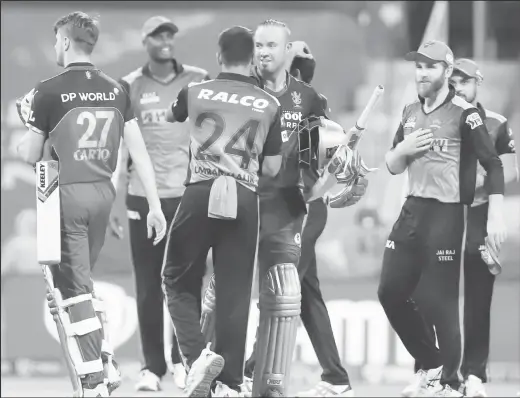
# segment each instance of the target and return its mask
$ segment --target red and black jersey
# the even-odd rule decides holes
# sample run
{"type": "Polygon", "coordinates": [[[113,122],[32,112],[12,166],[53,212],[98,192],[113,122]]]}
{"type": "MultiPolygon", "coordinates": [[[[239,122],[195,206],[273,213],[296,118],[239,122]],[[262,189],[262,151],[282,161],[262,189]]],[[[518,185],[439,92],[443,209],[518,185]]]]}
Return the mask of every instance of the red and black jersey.
{"type": "Polygon", "coordinates": [[[214,179],[222,175],[234,177],[241,184],[255,192],[257,189],[262,157],[280,155],[283,133],[280,105],[277,99],[259,87],[256,80],[250,77],[232,73],[220,73],[217,78],[200,83],[193,83],[180,91],[177,101],[171,106],[175,121],[183,122],[189,117],[188,125],[190,138],[190,159],[186,185],[202,181],[214,179]]]}
{"type": "Polygon", "coordinates": [[[75,63],[67,66],[64,72],[50,79],[40,82],[36,87],[27,127],[45,137],[50,145],[53,158],[59,161],[60,184],[92,182],[111,178],[117,163],[118,151],[126,122],[136,122],[129,97],[120,84],[89,63],[75,63]]]}
{"type": "MultiPolygon", "coordinates": [[[[300,188],[302,184],[299,164],[298,143],[298,138],[295,132],[298,125],[302,120],[312,115],[317,116],[327,116],[327,111],[326,99],[317,92],[312,86],[297,79],[287,73],[286,82],[286,87],[280,92],[274,93],[264,87],[265,90],[277,98],[281,105],[282,113],[285,125],[286,133],[283,137],[283,143],[282,148],[283,160],[282,167],[277,177],[273,179],[267,178],[260,178],[259,192],[261,196],[271,196],[276,193],[279,189],[286,188],[300,188]]],[[[261,79],[255,70],[256,77],[261,79]]]]}

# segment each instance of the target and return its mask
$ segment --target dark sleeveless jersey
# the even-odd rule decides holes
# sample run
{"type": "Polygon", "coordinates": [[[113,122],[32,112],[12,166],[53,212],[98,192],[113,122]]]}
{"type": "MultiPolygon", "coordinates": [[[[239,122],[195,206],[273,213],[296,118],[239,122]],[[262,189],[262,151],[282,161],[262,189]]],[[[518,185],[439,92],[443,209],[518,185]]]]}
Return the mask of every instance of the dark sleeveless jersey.
{"type": "Polygon", "coordinates": [[[186,185],[216,178],[222,175],[232,176],[240,183],[253,191],[257,190],[262,157],[279,155],[283,137],[285,133],[282,127],[280,104],[277,99],[258,87],[257,81],[249,77],[231,73],[220,73],[216,79],[190,85],[182,90],[172,107],[172,111],[176,121],[182,122],[189,117],[188,126],[190,134],[190,158],[186,185]]]}
{"type": "MultiPolygon", "coordinates": [[[[188,161],[189,134],[187,123],[166,123],[166,113],[170,105],[174,102],[182,88],[186,87],[190,82],[199,82],[209,78],[207,71],[193,66],[180,64],[174,61],[173,66],[176,76],[169,82],[159,82],[151,74],[147,65],[139,68],[122,78],[120,82],[129,93],[135,114],[138,118],[138,122],[149,154],[154,168],[158,193],[160,198],[177,197],[182,196],[185,188],[184,184],[188,161]]],[[[128,191],[129,195],[145,196],[144,188],[134,166],[130,161],[128,185],[128,191]]]]}
{"type": "Polygon", "coordinates": [[[122,86],[89,63],[75,63],[68,66],[64,72],[37,85],[27,126],[34,131],[43,135],[49,141],[45,144],[50,145],[52,157],[59,162],[60,184],[92,182],[110,179],[116,167],[119,147],[126,122],[135,121],[130,100],[122,86]]]}
{"type": "MultiPolygon", "coordinates": [[[[286,82],[286,88],[282,91],[278,93],[268,92],[277,98],[281,105],[282,113],[287,133],[283,138],[282,152],[283,156],[283,160],[282,167],[278,175],[274,179],[266,178],[260,178],[259,189],[259,194],[263,197],[269,197],[277,194],[278,189],[287,188],[302,188],[302,179],[299,165],[298,142],[297,134],[295,131],[300,121],[312,115],[319,116],[326,116],[327,105],[323,98],[312,86],[297,79],[287,73],[286,82]]],[[[254,74],[260,80],[262,80],[255,69],[254,74]]]]}
{"type": "Polygon", "coordinates": [[[457,203],[470,204],[474,201],[476,183],[477,165],[477,159],[487,172],[490,184],[489,193],[504,194],[504,178],[502,165],[478,109],[456,95],[452,87],[444,103],[428,114],[424,113],[422,101],[418,100],[404,108],[401,123],[394,139],[394,148],[407,135],[420,128],[431,129],[434,135],[434,139],[429,151],[423,156],[411,160],[408,166],[409,188],[408,196],[438,199],[442,203],[457,203]]]}

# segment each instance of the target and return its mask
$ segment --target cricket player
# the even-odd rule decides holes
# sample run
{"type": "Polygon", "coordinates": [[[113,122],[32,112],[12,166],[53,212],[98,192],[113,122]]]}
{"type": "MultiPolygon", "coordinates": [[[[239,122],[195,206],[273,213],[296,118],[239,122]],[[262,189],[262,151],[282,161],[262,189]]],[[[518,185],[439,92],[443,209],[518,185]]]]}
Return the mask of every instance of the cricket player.
{"type": "MultiPolygon", "coordinates": [[[[159,195],[163,212],[169,225],[175,214],[185,188],[184,183],[188,162],[189,133],[186,124],[179,123],[171,124],[166,122],[167,109],[174,101],[182,88],[193,82],[199,82],[209,77],[207,71],[196,67],[179,63],[174,57],[174,38],[179,29],[172,21],[163,16],[155,16],[148,19],[142,27],[142,36],[143,44],[148,54],[148,63],[122,78],[120,82],[129,94],[132,101],[134,113],[139,116],[138,120],[146,146],[154,167],[159,195]]],[[[130,157],[125,163],[122,155],[119,164],[127,163],[129,174],[126,201],[129,224],[131,251],[135,277],[137,307],[144,365],[135,388],[139,391],[161,391],[161,378],[166,374],[167,364],[165,359],[163,313],[163,295],[161,287],[161,270],[164,256],[165,242],[154,246],[146,235],[146,216],[148,209],[144,188],[130,157]]],[[[175,382],[179,388],[184,389],[185,370],[181,360],[175,336],[173,336],[171,354],[175,382]]],[[[119,233],[118,225],[114,222],[115,232],[119,233]]],[[[121,172],[127,167],[120,167],[121,172]]]]}
{"type": "Polygon", "coordinates": [[[405,59],[415,62],[418,100],[404,108],[401,122],[394,139],[393,147],[386,155],[387,169],[393,174],[399,174],[408,169],[409,191],[400,215],[387,240],[378,292],[379,299],[392,326],[409,352],[424,367],[416,373],[418,390],[408,396],[414,396],[427,385],[442,366],[441,381],[428,390],[428,396],[462,396],[458,391],[461,381],[458,373],[461,349],[458,306],[461,253],[465,223],[465,205],[473,204],[477,177],[477,159],[487,173],[486,191],[489,196],[489,215],[487,229],[490,250],[497,254],[506,234],[502,211],[504,187],[504,174],[501,161],[497,154],[479,109],[457,96],[454,89],[447,83],[453,72],[453,52],[444,42],[430,41],[420,46],[419,50],[407,54],[405,59]],[[419,309],[411,298],[424,271],[428,276],[431,294],[419,309]],[[435,343],[435,338],[428,330],[425,314],[436,327],[439,349],[435,343]]]}
{"type": "MultiPolygon", "coordinates": [[[[318,278],[315,246],[326,225],[328,209],[322,197],[308,203],[308,212],[303,229],[301,255],[298,266],[298,272],[301,284],[302,304],[300,316],[311,341],[323,371],[320,382],[312,389],[297,393],[297,397],[320,396],[336,396],[340,397],[353,396],[354,392],[352,389],[348,374],[342,365],[334,337],[329,315],[321,291],[318,278]]],[[[314,75],[316,63],[312,56],[298,55],[294,58],[289,72],[309,85],[314,75]]],[[[366,191],[368,180],[360,177],[357,184],[353,186],[350,197],[343,203],[343,207],[354,205],[362,198],[366,191]]],[[[305,181],[305,185],[313,185],[319,176],[315,173],[304,173],[303,178],[310,178],[310,181],[305,181]]],[[[328,109],[327,99],[322,95],[324,109],[328,109]]],[[[308,47],[304,47],[305,53],[310,54],[308,47]]]]}
{"type": "MultiPolygon", "coordinates": [[[[264,84],[264,89],[278,98],[281,104],[288,134],[284,139],[284,164],[280,173],[274,180],[260,180],[260,243],[258,257],[260,281],[260,325],[257,333],[258,339],[252,354],[245,366],[244,392],[250,392],[251,378],[254,372],[252,396],[269,396],[273,394],[287,395],[288,382],[298,319],[300,306],[300,295],[290,296],[288,292],[297,285],[299,289],[301,274],[296,280],[282,279],[287,285],[287,293],[281,292],[279,297],[272,297],[273,289],[269,289],[273,272],[283,264],[296,270],[300,259],[302,226],[307,211],[301,188],[302,182],[300,171],[299,145],[298,129],[301,122],[311,115],[326,117],[326,100],[309,85],[291,76],[286,69],[291,63],[295,54],[305,54],[305,47],[300,41],[297,45],[302,47],[299,52],[291,52],[290,31],[284,23],[276,20],[267,20],[259,25],[255,33],[256,52],[255,57],[255,74],[264,84]],[[277,323],[279,317],[284,317],[290,325],[274,339],[269,338],[271,325],[277,323]],[[286,313],[281,303],[287,308],[286,313]]],[[[210,283],[203,302],[202,330],[211,342],[211,333],[206,329],[213,323],[208,320],[214,310],[211,300],[215,295],[210,293],[214,285],[210,283]]],[[[343,392],[352,390],[348,383],[337,388],[343,392]]],[[[307,67],[303,68],[298,73],[308,75],[307,67]]],[[[333,358],[323,364],[334,362],[333,358]]]]}
{"type": "Polygon", "coordinates": [[[70,354],[66,359],[75,371],[74,381],[80,379],[83,396],[108,396],[108,392],[120,384],[120,376],[108,374],[104,366],[113,352],[104,339],[104,331],[100,321],[102,306],[93,289],[91,273],[103,245],[110,212],[115,196],[115,191],[111,178],[116,166],[121,138],[125,141],[144,186],[149,208],[147,219],[148,238],[152,237],[152,227],[155,231],[154,245],[160,242],[166,233],[166,224],[157,192],[153,168],[132,110],[130,99],[123,87],[91,64],[90,57],[99,36],[98,22],[82,12],[74,12],[59,19],[54,26],[56,38],[55,50],[58,65],[65,68],[61,74],[41,82],[19,102],[19,113],[29,129],[18,146],[18,152],[22,159],[32,164],[43,159],[59,161],[61,209],[61,264],[52,268],[54,284],[64,300],[57,302],[52,292],[48,296],[51,312],[57,304],[66,308],[67,324],[56,326],[65,330],[70,338],[60,342],[70,354]],[[103,381],[108,377],[108,387],[103,381]]]}
{"type": "MultiPolygon", "coordinates": [[[[490,338],[490,311],[495,278],[500,272],[500,264],[497,257],[491,256],[486,244],[488,213],[488,196],[485,189],[486,174],[483,168],[478,164],[477,173],[475,200],[468,210],[467,229],[464,256],[464,277],[465,283],[464,296],[464,349],[461,369],[465,387],[465,395],[469,397],[487,397],[483,383],[487,382],[486,372],[489,354],[490,338]]],[[[497,152],[502,160],[504,171],[504,179],[506,184],[518,179],[518,171],[515,154],[515,146],[512,132],[508,125],[507,119],[501,115],[484,108],[478,101],[478,88],[482,83],[484,78],[478,66],[473,60],[461,58],[455,61],[453,73],[449,83],[454,87],[456,94],[472,105],[479,109],[497,152]]],[[[420,307],[423,293],[428,299],[429,294],[428,273],[422,278],[415,294],[420,307]]]]}
{"type": "MultiPolygon", "coordinates": [[[[188,396],[206,397],[211,390],[212,396],[237,396],[242,382],[248,315],[258,238],[258,177],[272,178],[279,172],[282,161],[280,153],[283,138],[287,134],[282,128],[281,106],[277,99],[260,88],[256,79],[250,76],[254,47],[252,31],[236,25],[219,34],[217,59],[223,70],[214,80],[191,85],[181,91],[168,116],[168,120],[181,122],[189,118],[190,138],[190,159],[185,192],[169,231],[163,270],[163,287],[181,351],[189,369],[185,387],[188,396]],[[215,321],[216,341],[213,348],[207,347],[200,327],[198,303],[205,266],[201,260],[205,259],[211,247],[213,255],[217,303],[215,321]],[[217,384],[211,388],[216,377],[217,384]]],[[[273,278],[291,278],[292,268],[283,265],[274,271],[273,278]]]]}

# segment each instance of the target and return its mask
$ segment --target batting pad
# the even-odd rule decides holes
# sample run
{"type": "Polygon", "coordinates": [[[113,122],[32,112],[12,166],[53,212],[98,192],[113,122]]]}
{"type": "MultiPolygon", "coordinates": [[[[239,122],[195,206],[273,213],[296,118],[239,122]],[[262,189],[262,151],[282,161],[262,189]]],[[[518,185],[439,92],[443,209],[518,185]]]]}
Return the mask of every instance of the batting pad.
{"type": "Polygon", "coordinates": [[[215,310],[216,306],[215,289],[215,275],[213,274],[210,280],[207,288],[204,295],[201,307],[202,307],[200,323],[203,336],[206,344],[211,342],[214,350],[216,341],[215,330],[215,310]]]}
{"type": "Polygon", "coordinates": [[[273,397],[287,396],[288,385],[290,377],[290,369],[295,345],[298,320],[301,310],[301,289],[297,269],[294,264],[279,264],[270,268],[261,283],[259,301],[260,315],[256,353],[257,359],[254,373],[253,390],[252,396],[273,397]]]}

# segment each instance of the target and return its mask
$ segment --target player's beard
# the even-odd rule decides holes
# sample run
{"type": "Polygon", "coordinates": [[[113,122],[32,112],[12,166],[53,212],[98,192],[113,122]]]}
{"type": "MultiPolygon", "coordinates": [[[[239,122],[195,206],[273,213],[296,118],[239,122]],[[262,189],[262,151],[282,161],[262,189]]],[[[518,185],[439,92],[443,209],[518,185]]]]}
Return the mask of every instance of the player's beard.
{"type": "Polygon", "coordinates": [[[472,103],[475,101],[476,97],[476,90],[473,90],[472,93],[457,93],[458,96],[463,98],[466,102],[471,103],[472,103]]]}
{"type": "Polygon", "coordinates": [[[423,80],[416,82],[417,87],[417,91],[420,96],[424,98],[428,98],[434,96],[443,86],[445,82],[445,78],[444,73],[436,79],[423,80]],[[430,84],[425,85],[421,84],[424,81],[430,84]]]}

